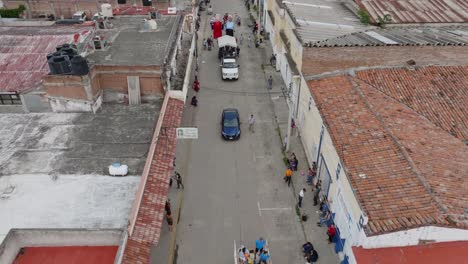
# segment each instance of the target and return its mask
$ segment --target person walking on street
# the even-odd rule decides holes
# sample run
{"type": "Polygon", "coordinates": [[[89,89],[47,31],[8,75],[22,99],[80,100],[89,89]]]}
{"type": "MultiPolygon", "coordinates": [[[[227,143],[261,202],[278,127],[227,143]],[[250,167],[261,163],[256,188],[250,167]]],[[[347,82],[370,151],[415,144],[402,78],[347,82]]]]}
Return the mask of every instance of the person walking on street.
{"type": "Polygon", "coordinates": [[[250,49],[251,45],[252,39],[250,35],[249,34],[247,41],[248,39],[248,46],[250,49]]]}
{"type": "Polygon", "coordinates": [[[265,239],[264,241],[263,237],[261,237],[255,241],[256,248],[255,249],[255,253],[260,252],[262,252],[264,248],[265,244],[265,239]]]}
{"type": "Polygon", "coordinates": [[[249,127],[249,131],[254,132],[254,125],[256,120],[255,119],[255,118],[253,114],[251,114],[248,120],[249,127]]]}
{"type": "Polygon", "coordinates": [[[166,214],[171,214],[171,206],[170,201],[171,200],[167,199],[165,205],[165,210],[166,214]]]}
{"type": "Polygon", "coordinates": [[[246,253],[248,250],[245,248],[246,247],[242,245],[239,249],[238,251],[238,255],[240,263],[241,264],[247,264],[246,253]]]}
{"type": "Polygon", "coordinates": [[[329,228],[328,229],[327,233],[329,242],[329,244],[333,242],[334,237],[336,233],[336,230],[334,224],[331,224],[329,228]]]}
{"type": "Polygon", "coordinates": [[[273,79],[271,75],[270,76],[267,81],[267,87],[270,91],[272,89],[273,81],[273,79]]]}
{"type": "Polygon", "coordinates": [[[288,182],[288,187],[290,186],[291,182],[291,178],[293,173],[291,169],[289,168],[288,168],[285,173],[285,175],[284,179],[287,184],[288,182]]]}
{"type": "Polygon", "coordinates": [[[298,207],[300,208],[302,207],[302,203],[304,196],[304,192],[305,194],[306,190],[304,187],[299,193],[298,198],[298,207]]]}
{"type": "Polygon", "coordinates": [[[243,38],[243,34],[241,34],[241,36],[239,38],[239,44],[242,45],[244,37],[243,38]]]}
{"type": "Polygon", "coordinates": [[[176,170],[175,172],[175,176],[174,176],[177,183],[177,188],[178,190],[181,186],[182,188],[183,190],[184,188],[184,186],[182,182],[182,178],[180,174],[180,172],[179,174],[176,170]]]}
{"type": "Polygon", "coordinates": [[[172,232],[173,228],[173,219],[171,214],[169,213],[170,214],[166,214],[166,219],[169,229],[170,232],[172,232]]]}
{"type": "Polygon", "coordinates": [[[268,251],[265,251],[261,253],[259,257],[260,259],[259,263],[262,264],[268,264],[268,260],[270,259],[270,253],[269,255],[268,251]]]}

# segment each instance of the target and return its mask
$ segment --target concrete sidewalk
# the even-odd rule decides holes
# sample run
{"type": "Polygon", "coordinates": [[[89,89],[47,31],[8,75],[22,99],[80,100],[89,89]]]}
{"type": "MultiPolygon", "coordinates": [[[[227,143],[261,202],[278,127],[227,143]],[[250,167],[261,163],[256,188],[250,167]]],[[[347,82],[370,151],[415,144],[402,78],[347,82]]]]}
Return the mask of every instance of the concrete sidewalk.
{"type": "MultiPolygon", "coordinates": [[[[313,206],[313,194],[312,187],[306,183],[306,177],[309,166],[302,144],[301,139],[297,132],[294,128],[291,132],[290,145],[289,151],[284,154],[288,156],[294,152],[299,162],[298,171],[294,172],[292,179],[292,194],[297,202],[298,192],[303,188],[307,190],[304,197],[302,208],[302,212],[309,216],[307,221],[301,221],[304,231],[305,241],[310,241],[319,254],[319,259],[317,263],[340,263],[339,258],[334,249],[335,244],[329,244],[325,225],[318,227],[316,223],[319,221],[320,215],[319,206],[313,206]]],[[[274,112],[279,130],[282,143],[287,132],[289,111],[286,98],[283,92],[286,86],[282,79],[280,72],[270,65],[269,56],[264,57],[264,63],[265,87],[270,74],[273,79],[273,88],[269,90],[271,99],[274,106],[274,112]]],[[[270,41],[266,40],[264,43],[265,54],[273,54],[270,41]]],[[[283,148],[280,144],[277,148],[283,148]]]]}

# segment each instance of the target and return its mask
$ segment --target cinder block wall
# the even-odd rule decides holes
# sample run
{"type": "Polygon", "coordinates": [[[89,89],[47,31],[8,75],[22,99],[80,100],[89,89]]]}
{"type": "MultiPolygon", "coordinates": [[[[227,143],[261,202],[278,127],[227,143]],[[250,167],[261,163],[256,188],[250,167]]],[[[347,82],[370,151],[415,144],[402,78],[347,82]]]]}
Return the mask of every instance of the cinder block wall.
{"type": "Polygon", "coordinates": [[[416,61],[416,65],[427,65],[431,64],[438,65],[466,65],[468,62],[468,46],[380,46],[378,47],[348,47],[304,48],[302,71],[305,76],[315,75],[338,70],[344,70],[350,68],[361,67],[384,66],[401,66],[406,65],[406,61],[411,59],[416,61]]]}
{"type": "Polygon", "coordinates": [[[150,100],[154,98],[162,98],[165,93],[164,87],[161,78],[161,71],[159,66],[119,66],[97,65],[99,66],[94,66],[92,70],[93,86],[98,84],[100,89],[104,91],[104,96],[106,101],[119,101],[128,94],[128,89],[127,76],[138,76],[140,80],[140,91],[142,98],[150,100]]]}
{"type": "Polygon", "coordinates": [[[58,75],[49,75],[43,78],[43,87],[49,97],[56,97],[72,99],[85,100],[92,100],[96,94],[92,94],[90,80],[88,76],[58,75]]]}

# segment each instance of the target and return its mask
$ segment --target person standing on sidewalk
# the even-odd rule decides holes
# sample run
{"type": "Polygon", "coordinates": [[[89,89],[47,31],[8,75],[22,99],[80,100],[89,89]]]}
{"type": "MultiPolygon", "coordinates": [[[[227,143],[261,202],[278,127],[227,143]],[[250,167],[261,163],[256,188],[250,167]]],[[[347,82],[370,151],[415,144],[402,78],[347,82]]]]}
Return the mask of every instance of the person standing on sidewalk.
{"type": "Polygon", "coordinates": [[[336,230],[334,224],[331,224],[329,228],[328,229],[327,233],[329,242],[329,244],[333,242],[334,237],[336,233],[336,230]]]}
{"type": "Polygon", "coordinates": [[[270,91],[272,89],[273,81],[273,79],[271,75],[270,76],[267,81],[267,87],[270,91]]]}
{"type": "Polygon", "coordinates": [[[304,188],[299,192],[298,197],[298,207],[300,208],[302,207],[302,203],[304,196],[305,191],[306,193],[306,189],[304,188]]]}
{"type": "Polygon", "coordinates": [[[175,176],[174,176],[177,183],[177,189],[181,188],[180,187],[181,185],[183,190],[184,188],[184,186],[182,182],[182,178],[180,174],[180,172],[179,174],[176,170],[175,172],[175,176]]]}
{"type": "Polygon", "coordinates": [[[256,120],[255,119],[255,118],[253,114],[251,114],[248,120],[249,127],[249,131],[254,132],[254,125],[256,120]]]}
{"type": "Polygon", "coordinates": [[[285,173],[285,175],[284,179],[287,184],[288,182],[288,187],[290,186],[291,182],[291,178],[293,173],[291,169],[289,168],[288,168],[285,173]]]}
{"type": "Polygon", "coordinates": [[[317,206],[319,201],[319,197],[321,190],[321,180],[317,180],[317,182],[315,186],[315,190],[314,199],[313,198],[314,202],[314,206],[317,206]]]}

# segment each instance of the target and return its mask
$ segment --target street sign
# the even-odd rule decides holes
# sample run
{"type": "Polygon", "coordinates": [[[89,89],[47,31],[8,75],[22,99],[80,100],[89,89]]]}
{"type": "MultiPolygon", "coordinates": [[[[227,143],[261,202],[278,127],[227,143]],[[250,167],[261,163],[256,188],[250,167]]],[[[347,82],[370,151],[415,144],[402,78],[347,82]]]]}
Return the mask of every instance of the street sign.
{"type": "Polygon", "coordinates": [[[198,139],[198,128],[177,128],[176,131],[177,139],[198,139]]]}

